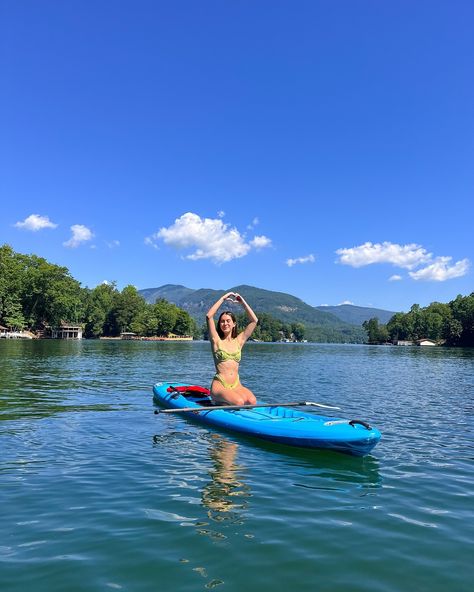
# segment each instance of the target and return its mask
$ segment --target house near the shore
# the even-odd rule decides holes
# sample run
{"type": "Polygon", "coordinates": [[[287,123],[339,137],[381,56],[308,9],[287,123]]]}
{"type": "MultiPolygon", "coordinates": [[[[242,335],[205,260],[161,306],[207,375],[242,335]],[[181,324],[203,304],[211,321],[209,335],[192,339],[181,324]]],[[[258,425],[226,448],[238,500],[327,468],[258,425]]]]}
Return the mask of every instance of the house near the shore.
{"type": "Polygon", "coordinates": [[[51,339],[82,339],[83,335],[83,329],[82,325],[76,324],[70,324],[62,323],[60,327],[51,328],[51,339]]]}
{"type": "Polygon", "coordinates": [[[440,343],[436,341],[431,339],[426,338],[422,338],[415,341],[407,340],[396,340],[393,345],[406,346],[436,346],[440,343]]]}
{"type": "Polygon", "coordinates": [[[419,346],[436,346],[437,344],[437,342],[431,339],[424,338],[422,339],[418,339],[415,343],[419,346]]]}

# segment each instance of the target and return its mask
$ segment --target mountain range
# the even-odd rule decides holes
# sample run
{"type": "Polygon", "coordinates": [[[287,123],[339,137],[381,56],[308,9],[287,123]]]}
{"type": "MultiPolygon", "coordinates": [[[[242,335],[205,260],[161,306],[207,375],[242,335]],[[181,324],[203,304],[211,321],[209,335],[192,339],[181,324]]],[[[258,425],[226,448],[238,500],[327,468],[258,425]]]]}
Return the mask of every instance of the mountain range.
{"type": "MultiPolygon", "coordinates": [[[[312,341],[361,343],[366,341],[366,334],[361,325],[366,320],[376,317],[382,323],[386,323],[393,316],[394,312],[373,308],[355,306],[346,304],[337,306],[323,306],[313,307],[296,297],[286,293],[266,290],[246,285],[235,286],[226,290],[202,289],[191,289],[181,285],[168,284],[155,288],[150,288],[138,290],[142,297],[149,303],[154,303],[158,299],[165,299],[185,310],[195,319],[200,326],[204,324],[205,314],[212,304],[225,292],[230,291],[240,293],[249,302],[256,313],[267,313],[285,323],[301,323],[305,325],[307,338],[312,341]]],[[[241,306],[229,303],[228,309],[241,312],[241,306]]]]}

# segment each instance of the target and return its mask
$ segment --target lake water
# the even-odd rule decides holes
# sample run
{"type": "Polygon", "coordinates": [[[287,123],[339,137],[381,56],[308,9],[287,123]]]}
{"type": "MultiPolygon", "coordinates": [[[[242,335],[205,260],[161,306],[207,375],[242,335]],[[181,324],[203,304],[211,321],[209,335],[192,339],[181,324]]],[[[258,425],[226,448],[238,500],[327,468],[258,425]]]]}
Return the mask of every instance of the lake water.
{"type": "Polygon", "coordinates": [[[153,414],[152,386],[156,381],[172,380],[208,385],[213,373],[209,344],[102,341],[0,341],[0,508],[0,589],[4,592],[63,592],[122,590],[133,592],[156,590],[190,592],[215,588],[224,592],[273,590],[375,592],[472,590],[472,554],[474,539],[473,401],[474,385],[474,351],[458,349],[383,347],[306,344],[248,344],[245,349],[240,376],[262,402],[307,399],[341,406],[340,417],[365,419],[382,430],[382,442],[364,459],[328,452],[297,450],[211,431],[175,416],[153,414]]]}

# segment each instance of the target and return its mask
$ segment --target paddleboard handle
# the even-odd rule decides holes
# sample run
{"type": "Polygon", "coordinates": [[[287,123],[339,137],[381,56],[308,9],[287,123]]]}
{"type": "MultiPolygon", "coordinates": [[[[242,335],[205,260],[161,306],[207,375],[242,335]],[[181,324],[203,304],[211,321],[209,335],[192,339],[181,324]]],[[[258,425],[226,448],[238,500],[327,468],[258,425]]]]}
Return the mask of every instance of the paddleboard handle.
{"type": "Polygon", "coordinates": [[[355,427],[356,424],[361,425],[367,429],[368,430],[372,430],[372,427],[366,422],[362,420],[355,419],[348,422],[350,426],[355,427]]]}

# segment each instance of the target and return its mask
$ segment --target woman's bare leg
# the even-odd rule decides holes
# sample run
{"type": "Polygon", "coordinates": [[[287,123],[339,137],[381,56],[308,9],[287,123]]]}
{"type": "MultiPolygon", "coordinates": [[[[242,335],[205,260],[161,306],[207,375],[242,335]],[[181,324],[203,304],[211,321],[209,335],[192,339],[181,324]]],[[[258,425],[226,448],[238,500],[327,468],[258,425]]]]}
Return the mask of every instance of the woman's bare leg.
{"type": "Polygon", "coordinates": [[[256,398],[250,390],[240,384],[233,389],[226,388],[217,380],[213,380],[211,387],[211,394],[214,402],[235,405],[256,404],[256,398]]]}
{"type": "Polygon", "coordinates": [[[235,389],[239,394],[241,396],[244,398],[245,402],[244,404],[248,404],[253,405],[257,403],[256,398],[252,391],[246,387],[240,384],[235,389]]]}

